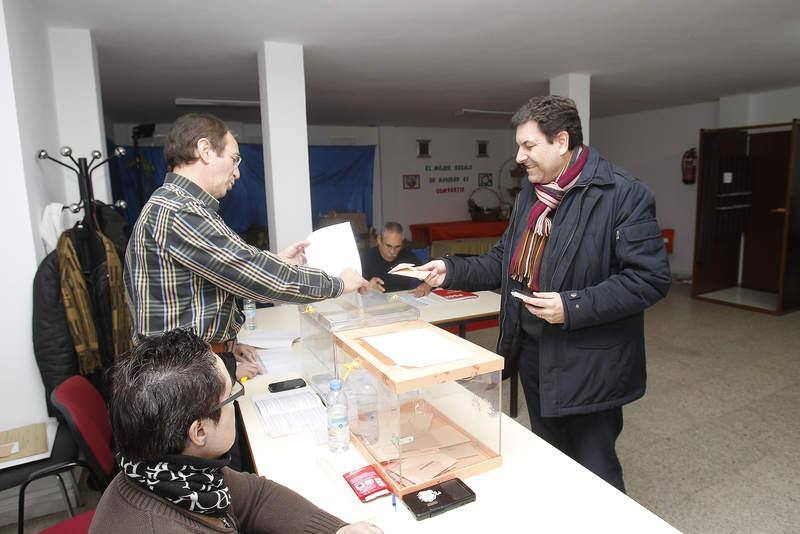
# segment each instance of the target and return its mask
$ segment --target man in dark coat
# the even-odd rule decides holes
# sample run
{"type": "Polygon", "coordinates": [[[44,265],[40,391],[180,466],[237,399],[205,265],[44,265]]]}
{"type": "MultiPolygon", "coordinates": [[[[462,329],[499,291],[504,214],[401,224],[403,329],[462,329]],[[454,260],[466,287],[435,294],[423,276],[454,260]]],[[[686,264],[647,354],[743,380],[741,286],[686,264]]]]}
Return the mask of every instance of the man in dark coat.
{"type": "Polygon", "coordinates": [[[654,197],[648,187],[601,157],[596,150],[583,144],[580,120],[573,100],[557,96],[531,98],[512,118],[518,149],[516,162],[526,167],[528,179],[517,198],[509,227],[491,251],[481,256],[467,258],[449,257],[432,261],[420,268],[431,270],[428,284],[467,290],[502,289],[499,353],[506,357],[507,368],[518,364],[533,432],[623,492],[623,474],[614,446],[623,426],[622,406],[644,396],[646,380],[643,311],[666,295],[671,281],[668,261],[656,216],[654,197]]]}
{"type": "Polygon", "coordinates": [[[392,274],[388,272],[400,263],[410,263],[415,265],[420,261],[413,252],[404,248],[403,226],[396,222],[386,222],[377,240],[377,246],[366,251],[362,257],[362,276],[369,281],[370,289],[382,292],[392,292],[413,289],[413,294],[418,298],[425,296],[432,290],[431,286],[412,278],[392,274]]]}

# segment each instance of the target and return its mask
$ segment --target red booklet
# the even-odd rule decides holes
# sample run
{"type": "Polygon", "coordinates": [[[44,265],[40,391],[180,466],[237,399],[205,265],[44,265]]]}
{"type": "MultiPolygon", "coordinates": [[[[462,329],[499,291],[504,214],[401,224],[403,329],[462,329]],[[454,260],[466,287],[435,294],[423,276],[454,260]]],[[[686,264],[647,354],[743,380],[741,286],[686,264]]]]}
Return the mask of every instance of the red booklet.
{"type": "Polygon", "coordinates": [[[378,472],[370,465],[344,474],[343,477],[353,490],[362,502],[368,502],[381,496],[390,494],[391,492],[387,484],[378,472]]]}
{"type": "Polygon", "coordinates": [[[431,292],[448,301],[457,301],[478,298],[477,294],[472,292],[456,290],[444,289],[435,289],[431,292]]]}

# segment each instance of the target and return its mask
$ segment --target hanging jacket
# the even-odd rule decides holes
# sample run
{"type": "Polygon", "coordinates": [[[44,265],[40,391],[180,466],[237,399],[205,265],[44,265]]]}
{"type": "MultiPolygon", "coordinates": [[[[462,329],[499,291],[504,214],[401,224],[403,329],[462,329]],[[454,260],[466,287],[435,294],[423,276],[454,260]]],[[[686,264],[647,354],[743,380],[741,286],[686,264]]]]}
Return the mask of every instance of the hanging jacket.
{"type": "MultiPolygon", "coordinates": [[[[47,255],[38,268],[33,282],[33,310],[32,331],[34,352],[45,389],[48,411],[51,416],[56,413],[50,404],[50,392],[66,378],[80,373],[77,356],[66,315],[61,287],[61,272],[57,252],[53,251],[47,255]]],[[[125,350],[124,346],[129,340],[129,321],[124,328],[126,337],[118,339],[115,347],[112,297],[123,303],[116,306],[127,314],[128,310],[124,305],[124,290],[120,287],[115,297],[110,288],[106,261],[102,261],[89,276],[89,297],[93,304],[93,318],[96,328],[101,367],[88,376],[93,385],[106,397],[105,371],[115,362],[115,354],[125,350]]],[[[73,241],[80,239],[75,228],[67,231],[73,241]]],[[[76,247],[78,254],[82,256],[80,247],[76,247]]],[[[81,263],[85,263],[85,258],[81,257],[81,263]]]]}
{"type": "Polygon", "coordinates": [[[33,284],[33,304],[32,331],[34,352],[45,389],[45,394],[49,416],[57,415],[50,402],[50,395],[53,389],[66,379],[78,373],[78,364],[66,318],[60,288],[60,276],[57,253],[53,251],[46,256],[37,269],[33,284]]]}

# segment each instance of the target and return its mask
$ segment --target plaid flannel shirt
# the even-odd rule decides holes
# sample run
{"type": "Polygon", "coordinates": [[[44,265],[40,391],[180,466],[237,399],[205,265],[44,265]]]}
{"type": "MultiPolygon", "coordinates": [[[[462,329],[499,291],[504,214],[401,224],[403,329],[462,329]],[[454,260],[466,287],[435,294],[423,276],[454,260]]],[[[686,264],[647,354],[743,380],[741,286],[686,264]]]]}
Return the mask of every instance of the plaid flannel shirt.
{"type": "Polygon", "coordinates": [[[197,185],[180,175],[168,173],[162,187],[155,191],[143,208],[133,230],[126,253],[124,279],[135,335],[156,335],[178,327],[192,329],[209,344],[235,338],[245,318],[235,297],[252,299],[258,302],[277,301],[306,303],[339,296],[343,290],[342,280],[318,269],[288,264],[273,253],[261,250],[247,244],[224,222],[217,212],[220,203],[197,185]]]}

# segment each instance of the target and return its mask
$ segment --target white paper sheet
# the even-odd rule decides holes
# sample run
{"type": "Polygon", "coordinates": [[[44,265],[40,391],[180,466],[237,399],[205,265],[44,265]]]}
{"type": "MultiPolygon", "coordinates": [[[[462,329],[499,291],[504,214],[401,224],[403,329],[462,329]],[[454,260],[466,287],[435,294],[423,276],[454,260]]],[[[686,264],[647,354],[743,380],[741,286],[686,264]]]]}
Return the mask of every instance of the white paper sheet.
{"type": "Polygon", "coordinates": [[[454,361],[472,356],[472,351],[466,349],[427,329],[414,329],[406,331],[376,336],[370,336],[363,338],[364,341],[391,359],[398,365],[412,367],[421,367],[454,361]]]}
{"type": "Polygon", "coordinates": [[[361,262],[352,229],[349,222],[346,222],[322,228],[311,233],[307,239],[310,243],[305,249],[308,266],[319,268],[332,276],[338,276],[345,268],[351,268],[361,274],[361,262]]]}
{"type": "Polygon", "coordinates": [[[253,402],[258,409],[267,432],[270,436],[275,437],[310,430],[318,430],[326,427],[327,420],[326,411],[319,397],[307,387],[299,390],[275,394],[269,394],[252,398],[253,402]]]}
{"type": "Polygon", "coordinates": [[[257,350],[258,359],[265,373],[269,373],[274,375],[285,374],[302,374],[302,363],[291,349],[287,348],[277,348],[266,350],[257,350]]]}
{"type": "Polygon", "coordinates": [[[243,328],[239,333],[237,337],[238,342],[262,349],[290,348],[295,340],[300,339],[300,331],[249,331],[243,328]]]}

